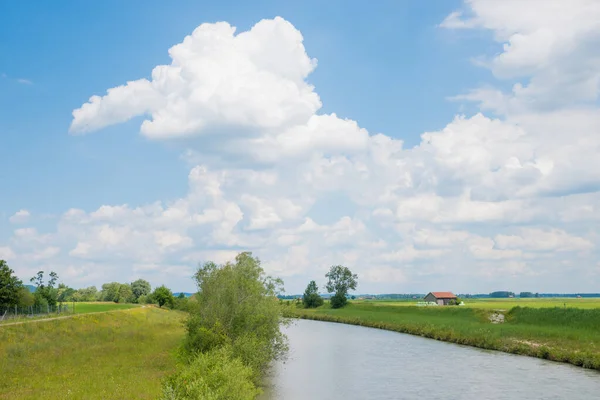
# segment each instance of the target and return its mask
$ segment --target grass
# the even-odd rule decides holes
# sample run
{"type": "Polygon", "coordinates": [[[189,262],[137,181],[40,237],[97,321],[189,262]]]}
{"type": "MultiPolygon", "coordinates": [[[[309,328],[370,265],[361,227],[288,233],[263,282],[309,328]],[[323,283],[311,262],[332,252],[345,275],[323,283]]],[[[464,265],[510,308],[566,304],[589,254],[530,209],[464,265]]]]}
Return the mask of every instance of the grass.
{"type": "Polygon", "coordinates": [[[120,310],[131,309],[131,308],[140,307],[140,305],[136,304],[122,304],[111,302],[79,302],[75,304],[75,313],[77,314],[90,313],[120,310]]]}
{"type": "Polygon", "coordinates": [[[352,302],[345,308],[335,310],[326,305],[317,309],[309,309],[297,308],[293,305],[283,306],[287,316],[367,326],[417,335],[434,339],[488,349],[543,358],[600,370],[600,308],[586,309],[554,307],[555,308],[506,307],[509,303],[504,303],[504,307],[490,307],[486,304],[482,307],[418,307],[402,302],[395,304],[391,302],[352,302]],[[488,317],[493,313],[492,308],[511,308],[505,314],[506,322],[499,324],[492,324],[488,317]]]}
{"type": "MultiPolygon", "coordinates": [[[[547,308],[559,307],[576,308],[591,309],[600,308],[600,298],[583,298],[579,299],[575,298],[526,298],[522,299],[516,298],[508,298],[504,299],[463,299],[466,307],[472,308],[509,310],[514,307],[547,308]]],[[[353,304],[370,304],[380,306],[415,306],[418,300],[354,300],[353,304]]]]}
{"type": "Polygon", "coordinates": [[[91,399],[153,399],[159,397],[161,390],[160,385],[162,377],[176,370],[175,352],[185,334],[183,326],[184,313],[149,307],[139,307],[121,312],[79,315],[72,318],[37,323],[0,327],[0,399],[80,398],[91,399]]]}

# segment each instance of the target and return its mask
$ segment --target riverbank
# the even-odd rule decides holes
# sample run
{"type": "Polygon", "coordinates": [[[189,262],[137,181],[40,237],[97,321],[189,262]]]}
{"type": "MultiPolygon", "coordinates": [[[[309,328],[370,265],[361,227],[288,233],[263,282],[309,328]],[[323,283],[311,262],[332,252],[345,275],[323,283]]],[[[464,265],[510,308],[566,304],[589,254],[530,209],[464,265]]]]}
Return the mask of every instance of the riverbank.
{"type": "Polygon", "coordinates": [[[174,354],[185,335],[182,323],[187,314],[181,312],[150,307],[139,307],[126,310],[77,315],[65,319],[47,320],[43,323],[29,323],[0,327],[0,398],[7,399],[74,398],[97,399],[155,399],[161,394],[161,379],[176,370],[176,358],[174,354]]]}
{"type": "Polygon", "coordinates": [[[600,324],[600,309],[587,310],[572,308],[539,308],[515,307],[504,313],[504,323],[492,323],[492,317],[496,312],[491,310],[460,307],[424,307],[380,305],[376,303],[351,304],[342,309],[330,309],[327,304],[316,309],[299,308],[292,304],[282,306],[286,317],[318,320],[364,326],[411,334],[442,341],[556,361],[563,362],[586,368],[600,370],[600,324]]]}

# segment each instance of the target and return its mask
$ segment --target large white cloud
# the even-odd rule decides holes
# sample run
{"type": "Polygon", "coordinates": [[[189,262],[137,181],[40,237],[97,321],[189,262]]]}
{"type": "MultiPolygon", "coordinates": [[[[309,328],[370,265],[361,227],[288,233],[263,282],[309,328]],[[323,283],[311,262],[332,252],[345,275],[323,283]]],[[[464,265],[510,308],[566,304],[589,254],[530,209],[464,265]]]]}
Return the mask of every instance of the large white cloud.
{"type": "Polygon", "coordinates": [[[382,134],[373,135],[352,120],[317,113],[321,105],[318,96],[306,79],[317,63],[304,50],[301,33],[282,18],[260,21],[251,30],[235,35],[235,28],[225,23],[203,24],[170,51],[171,65],[154,67],[151,80],[141,79],[110,90],[102,97],[95,96],[73,113],[72,132],[89,132],[145,114],[140,133],[152,138],[170,139],[198,135],[199,141],[188,144],[186,159],[196,164],[189,173],[188,195],[165,202],[150,199],[146,205],[105,205],[96,210],[69,209],[59,219],[56,229],[41,233],[29,226],[16,230],[11,240],[0,248],[26,274],[40,267],[55,268],[75,284],[146,276],[155,284],[166,283],[175,288],[192,288],[190,276],[196,263],[205,260],[225,261],[244,249],[254,250],[269,271],[285,278],[289,290],[298,293],[310,278],[322,284],[325,271],[332,264],[346,264],[361,275],[361,292],[398,292],[449,289],[458,291],[515,290],[592,291],[600,283],[597,266],[599,237],[595,228],[600,220],[600,143],[598,110],[594,105],[579,106],[574,103],[597,98],[593,71],[573,69],[586,83],[570,75],[539,91],[555,70],[565,72],[576,55],[583,65],[594,66],[599,52],[578,42],[582,38],[592,40],[600,31],[592,17],[581,27],[563,28],[566,16],[591,15],[597,11],[594,2],[556,2],[553,9],[536,12],[530,3],[474,0],[465,3],[472,16],[451,15],[441,24],[445,28],[492,29],[498,42],[506,44],[504,51],[485,64],[501,79],[528,78],[523,92],[474,91],[465,97],[483,101],[482,108],[494,108],[502,116],[457,116],[439,131],[423,133],[420,145],[406,149],[400,139],[382,134]],[[570,91],[570,98],[555,99],[549,107],[538,107],[550,93],[558,94],[570,91]],[[547,30],[557,24],[561,26],[550,34],[547,30]]]}

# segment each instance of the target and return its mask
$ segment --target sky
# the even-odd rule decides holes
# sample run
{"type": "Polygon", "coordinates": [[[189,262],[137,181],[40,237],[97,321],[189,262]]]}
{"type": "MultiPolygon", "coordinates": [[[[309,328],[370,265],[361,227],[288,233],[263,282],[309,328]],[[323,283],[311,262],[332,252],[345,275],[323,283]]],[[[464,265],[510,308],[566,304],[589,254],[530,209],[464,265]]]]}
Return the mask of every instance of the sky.
{"type": "Polygon", "coordinates": [[[57,272],[62,281],[75,288],[146,278],[153,286],[165,284],[175,291],[195,291],[192,275],[200,262],[229,262],[241,251],[253,251],[267,273],[283,278],[287,293],[300,293],[311,279],[323,287],[329,266],[342,264],[358,274],[360,293],[421,293],[444,290],[479,293],[501,290],[549,292],[598,292],[600,283],[600,118],[598,97],[600,77],[600,3],[594,0],[463,0],[351,2],[131,1],[80,2],[66,1],[35,4],[14,1],[0,2],[0,255],[24,281],[40,270],[57,272]]]}

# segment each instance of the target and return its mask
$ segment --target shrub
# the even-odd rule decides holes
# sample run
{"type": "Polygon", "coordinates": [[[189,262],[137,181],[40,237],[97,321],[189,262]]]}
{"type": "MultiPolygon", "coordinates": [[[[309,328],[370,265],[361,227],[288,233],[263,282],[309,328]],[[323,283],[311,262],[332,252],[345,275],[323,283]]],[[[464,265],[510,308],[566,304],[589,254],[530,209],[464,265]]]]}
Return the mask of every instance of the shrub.
{"type": "Polygon", "coordinates": [[[347,300],[346,296],[337,294],[333,296],[332,296],[330,300],[331,308],[335,308],[334,309],[343,307],[347,304],[347,300]]]}
{"type": "Polygon", "coordinates": [[[239,358],[235,358],[230,347],[225,346],[206,353],[200,353],[192,360],[190,364],[184,367],[164,381],[161,400],[205,399],[210,400],[248,400],[255,399],[261,392],[252,381],[253,372],[251,368],[245,365],[239,358]]]}

